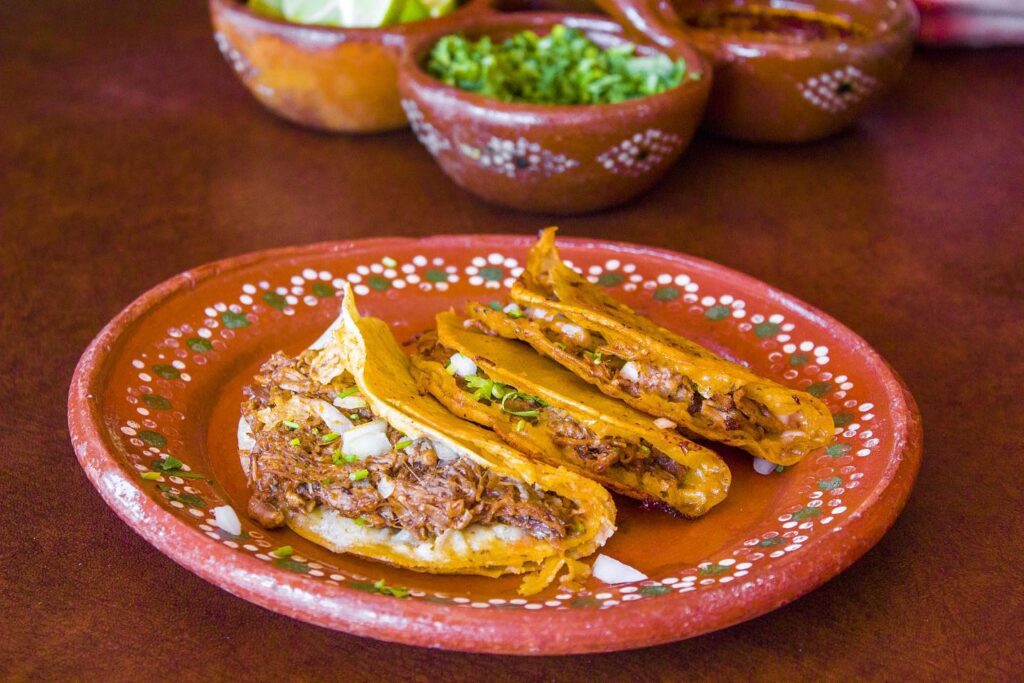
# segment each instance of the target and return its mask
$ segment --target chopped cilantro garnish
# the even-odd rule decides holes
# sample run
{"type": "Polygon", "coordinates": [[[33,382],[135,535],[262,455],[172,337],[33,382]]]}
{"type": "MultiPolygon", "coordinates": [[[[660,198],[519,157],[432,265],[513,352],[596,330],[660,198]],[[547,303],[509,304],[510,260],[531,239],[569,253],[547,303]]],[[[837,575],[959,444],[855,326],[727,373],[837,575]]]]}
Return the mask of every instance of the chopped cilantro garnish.
{"type": "Polygon", "coordinates": [[[344,456],[342,453],[341,448],[337,448],[332,454],[331,458],[334,465],[341,465],[344,460],[344,456]]]}
{"type": "Polygon", "coordinates": [[[367,522],[364,518],[360,517],[356,518],[352,521],[358,526],[366,526],[367,522]]]}
{"type": "Polygon", "coordinates": [[[397,442],[394,446],[395,450],[402,450],[406,448],[412,444],[413,440],[409,439],[405,439],[397,442]]]}
{"type": "Polygon", "coordinates": [[[320,437],[320,442],[325,444],[330,443],[338,439],[341,435],[335,432],[330,432],[320,437]]]}
{"type": "Polygon", "coordinates": [[[645,444],[641,444],[640,447],[644,454],[646,455],[650,455],[651,453],[651,448],[645,444]]]}
{"type": "Polygon", "coordinates": [[[494,381],[488,378],[478,375],[465,377],[467,387],[475,390],[473,394],[477,401],[500,400],[510,393],[516,391],[514,387],[494,381]]]}
{"type": "Polygon", "coordinates": [[[145,472],[141,474],[141,478],[148,480],[159,480],[162,476],[161,472],[153,471],[148,471],[150,472],[145,472]]]}
{"type": "Polygon", "coordinates": [[[495,311],[499,311],[503,308],[500,302],[495,300],[488,303],[488,307],[495,311]]]}
{"type": "Polygon", "coordinates": [[[600,365],[603,359],[602,352],[599,351],[595,352],[587,351],[583,351],[583,355],[587,357],[595,365],[600,365]]]}
{"type": "Polygon", "coordinates": [[[573,527],[573,531],[578,534],[584,531],[586,527],[582,521],[577,521],[573,527]]]}
{"type": "Polygon", "coordinates": [[[357,420],[361,419],[361,416],[357,413],[350,413],[348,417],[353,420],[357,420]]]}
{"type": "Polygon", "coordinates": [[[445,367],[445,371],[450,375],[454,376],[456,371],[456,370],[453,364],[449,362],[445,367]]]}
{"type": "Polygon", "coordinates": [[[359,392],[359,388],[357,386],[353,386],[339,393],[336,397],[340,399],[345,398],[359,392]]]}
{"type": "Polygon", "coordinates": [[[547,405],[543,400],[536,396],[517,391],[510,391],[501,398],[501,409],[505,412],[518,417],[536,417],[540,414],[538,409],[533,409],[518,411],[511,410],[506,405],[509,400],[517,398],[529,402],[537,404],[541,408],[547,405]]]}
{"type": "Polygon", "coordinates": [[[505,312],[507,316],[514,319],[522,318],[524,314],[521,310],[513,310],[505,312]]]}
{"type": "Polygon", "coordinates": [[[353,472],[349,475],[350,480],[354,482],[359,481],[365,480],[368,476],[369,473],[367,469],[361,469],[353,472]]]}
{"type": "Polygon", "coordinates": [[[289,545],[285,545],[278,548],[274,550],[269,552],[268,554],[278,559],[290,557],[294,552],[293,548],[289,545]]]}
{"type": "Polygon", "coordinates": [[[521,432],[524,430],[526,422],[524,419],[519,419],[515,427],[516,431],[521,432]]]}
{"type": "Polygon", "coordinates": [[[358,456],[353,454],[344,454],[343,459],[345,463],[350,463],[354,462],[358,460],[358,456]]]}
{"type": "Polygon", "coordinates": [[[299,424],[293,421],[289,420],[282,420],[282,424],[289,429],[294,430],[299,428],[300,426],[299,424]]]}
{"type": "Polygon", "coordinates": [[[301,442],[300,443],[300,438],[296,437],[289,441],[289,444],[293,446],[299,446],[301,442]]]}
{"type": "Polygon", "coordinates": [[[773,470],[777,473],[781,473],[785,471],[785,466],[781,465],[777,465],[773,470]]]}
{"type": "Polygon", "coordinates": [[[331,477],[325,477],[325,478],[321,480],[321,483],[326,486],[332,484],[335,480],[331,477]]]}

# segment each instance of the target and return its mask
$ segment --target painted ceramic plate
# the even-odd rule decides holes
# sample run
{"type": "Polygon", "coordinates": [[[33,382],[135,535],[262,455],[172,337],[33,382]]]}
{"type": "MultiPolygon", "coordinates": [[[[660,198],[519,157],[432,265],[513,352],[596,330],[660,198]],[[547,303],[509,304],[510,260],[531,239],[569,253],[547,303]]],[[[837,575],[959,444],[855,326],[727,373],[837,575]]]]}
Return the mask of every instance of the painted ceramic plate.
{"type": "Polygon", "coordinates": [[[103,330],[81,358],[70,390],[69,419],[74,449],[88,477],[117,514],[158,549],[198,575],[240,597],[286,615],[350,633],[423,646],[497,653],[582,653],[632,648],[690,637],[758,616],[810,591],[855,561],[888,530],[910,491],[920,460],[920,427],[913,400],[889,366],[858,336],[831,318],[765,284],[717,265],[676,253],[625,244],[561,239],[563,257],[609,291],[656,321],[774,379],[820,396],[835,414],[836,440],[781,474],[758,475],[746,454],[716,446],[734,472],[728,499],[697,522],[645,511],[628,499],[617,499],[619,529],[602,551],[641,570],[649,580],[608,586],[592,578],[583,592],[567,593],[556,587],[526,599],[516,594],[520,579],[424,575],[332,553],[286,530],[266,531],[243,517],[243,533],[233,536],[217,528],[210,509],[224,504],[244,512],[248,493],[235,448],[241,389],[272,351],[297,352],[312,342],[337,314],[341,283],[352,282],[365,312],[388,320],[400,342],[431,326],[434,313],[469,300],[505,300],[532,238],[505,236],[441,237],[420,240],[384,239],[315,245],[256,253],[200,267],[161,284],[135,301],[103,330]],[[163,453],[186,464],[178,473],[146,474],[163,453]],[[274,558],[268,551],[286,544],[296,549],[290,558],[274,558]],[[397,597],[377,588],[384,585],[408,588],[408,596],[397,597]]]}

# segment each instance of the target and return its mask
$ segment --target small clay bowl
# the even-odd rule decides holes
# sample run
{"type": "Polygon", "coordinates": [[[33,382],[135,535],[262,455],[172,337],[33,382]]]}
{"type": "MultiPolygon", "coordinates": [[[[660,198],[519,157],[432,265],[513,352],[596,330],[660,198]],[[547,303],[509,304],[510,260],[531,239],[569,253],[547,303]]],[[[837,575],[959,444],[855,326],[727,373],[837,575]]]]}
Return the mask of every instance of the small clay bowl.
{"type": "MultiPolygon", "coordinates": [[[[666,92],[613,104],[564,106],[504,102],[445,85],[426,72],[424,65],[431,49],[441,37],[454,31],[441,30],[422,36],[410,44],[399,71],[399,91],[414,132],[449,177],[465,189],[490,202],[519,210],[566,214],[591,211],[623,203],[651,187],[687,147],[702,116],[711,84],[709,63],[695,50],[684,43],[659,50],[637,42],[639,54],[665,53],[673,59],[684,58],[689,71],[700,75],[666,92]]],[[[527,13],[476,17],[462,22],[455,31],[475,40],[485,35],[500,40],[527,29],[543,35],[559,22],[579,30],[603,48],[627,42],[622,27],[601,17],[552,13],[527,13]]]]}
{"type": "Polygon", "coordinates": [[[380,28],[341,28],[296,24],[263,16],[250,10],[243,0],[209,0],[209,8],[218,47],[248,90],[270,111],[300,125],[331,132],[368,133],[406,127],[407,121],[400,105],[396,85],[397,63],[409,38],[421,32],[452,24],[461,17],[486,10],[489,0],[467,0],[451,14],[444,17],[380,28]]]}
{"type": "Polygon", "coordinates": [[[679,29],[714,62],[715,79],[704,123],[708,130],[733,139],[763,142],[801,142],[822,138],[847,128],[897,80],[909,58],[919,16],[911,0],[791,0],[782,7],[764,0],[595,0],[605,11],[622,21],[630,21],[658,44],[667,42],[660,34],[668,28],[679,29]]]}

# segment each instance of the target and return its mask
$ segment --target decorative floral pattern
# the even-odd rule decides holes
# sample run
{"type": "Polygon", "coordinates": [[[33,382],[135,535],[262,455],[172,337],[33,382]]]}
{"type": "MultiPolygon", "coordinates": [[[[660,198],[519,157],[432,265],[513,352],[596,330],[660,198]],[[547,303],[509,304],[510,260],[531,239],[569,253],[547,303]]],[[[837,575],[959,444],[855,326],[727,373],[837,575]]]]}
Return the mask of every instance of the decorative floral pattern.
{"type": "Polygon", "coordinates": [[[478,146],[467,143],[459,143],[459,149],[462,154],[478,163],[481,167],[503,175],[509,178],[532,176],[546,177],[563,173],[579,165],[577,161],[562,154],[557,154],[543,148],[540,144],[521,137],[514,140],[495,137],[491,137],[484,145],[478,146]]]}
{"type": "Polygon", "coordinates": [[[412,129],[417,138],[426,148],[432,156],[436,156],[441,152],[451,148],[451,143],[430,123],[425,120],[425,116],[414,101],[409,99],[402,99],[401,105],[406,114],[412,129]]]}
{"type": "Polygon", "coordinates": [[[678,306],[678,315],[692,315],[713,325],[734,325],[767,355],[772,371],[825,400],[835,414],[837,442],[807,458],[809,466],[785,475],[802,478],[801,493],[769,528],[690,568],[642,581],[574,593],[563,592],[543,600],[491,598],[487,600],[387,586],[381,581],[294,554],[284,557],[273,551],[268,537],[246,520],[238,536],[221,531],[210,510],[225,503],[205,475],[192,471],[183,439],[183,423],[189,419],[179,406],[194,376],[211,370],[239,334],[251,334],[266,316],[294,316],[337,296],[346,281],[363,297],[385,296],[407,287],[441,292],[464,279],[469,286],[495,290],[508,289],[522,270],[518,258],[496,251],[453,262],[439,255],[418,254],[403,262],[386,255],[341,274],[309,267],[278,283],[264,280],[243,283],[234,301],[213,301],[170,329],[161,341],[131,355],[132,380],[125,397],[134,414],[116,425],[129,461],[138,473],[141,487],[151,487],[173,513],[189,521],[210,539],[291,572],[297,572],[329,583],[403,599],[420,599],[472,608],[563,609],[608,609],[631,601],[656,599],[673,592],[684,593],[743,579],[771,560],[801,550],[812,538],[840,530],[848,507],[844,497],[864,482],[857,460],[872,456],[881,441],[870,427],[876,416],[873,403],[855,395],[855,383],[846,375],[825,370],[830,361],[829,347],[798,336],[798,327],[780,312],[749,312],[745,302],[729,293],[700,295],[701,288],[688,273],[643,273],[636,264],[613,257],[587,266],[565,262],[599,285],[628,292],[649,292],[651,305],[678,306]]]}
{"type": "Polygon", "coordinates": [[[833,114],[840,113],[864,100],[877,86],[877,80],[861,71],[856,67],[851,65],[829,72],[825,72],[796,85],[798,89],[806,101],[818,108],[833,114]]]}
{"type": "Polygon", "coordinates": [[[601,153],[597,158],[598,163],[612,173],[633,176],[642,175],[657,167],[681,145],[682,141],[678,135],[651,128],[643,132],[639,132],[601,153]]]}

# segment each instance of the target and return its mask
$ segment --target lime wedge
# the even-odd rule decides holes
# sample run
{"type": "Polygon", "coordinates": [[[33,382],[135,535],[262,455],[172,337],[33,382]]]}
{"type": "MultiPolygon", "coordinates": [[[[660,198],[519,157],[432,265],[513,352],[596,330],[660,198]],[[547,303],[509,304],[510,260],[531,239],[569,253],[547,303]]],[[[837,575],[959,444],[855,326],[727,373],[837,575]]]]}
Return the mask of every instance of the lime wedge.
{"type": "Polygon", "coordinates": [[[341,7],[342,26],[356,28],[362,27],[367,28],[384,26],[396,23],[403,9],[404,0],[336,0],[341,7]]]}
{"type": "Polygon", "coordinates": [[[283,16],[281,5],[282,0],[249,0],[248,5],[253,12],[272,18],[282,18],[283,16]]]}
{"type": "Polygon", "coordinates": [[[456,8],[457,0],[420,0],[427,10],[430,17],[437,18],[450,13],[456,8]]]}
{"type": "Polygon", "coordinates": [[[398,20],[399,23],[408,23],[430,18],[430,14],[428,10],[420,0],[406,0],[403,8],[398,20]]]}
{"type": "Polygon", "coordinates": [[[332,26],[343,26],[343,13],[339,0],[282,0],[281,7],[284,18],[289,21],[296,23],[332,26]]]}

